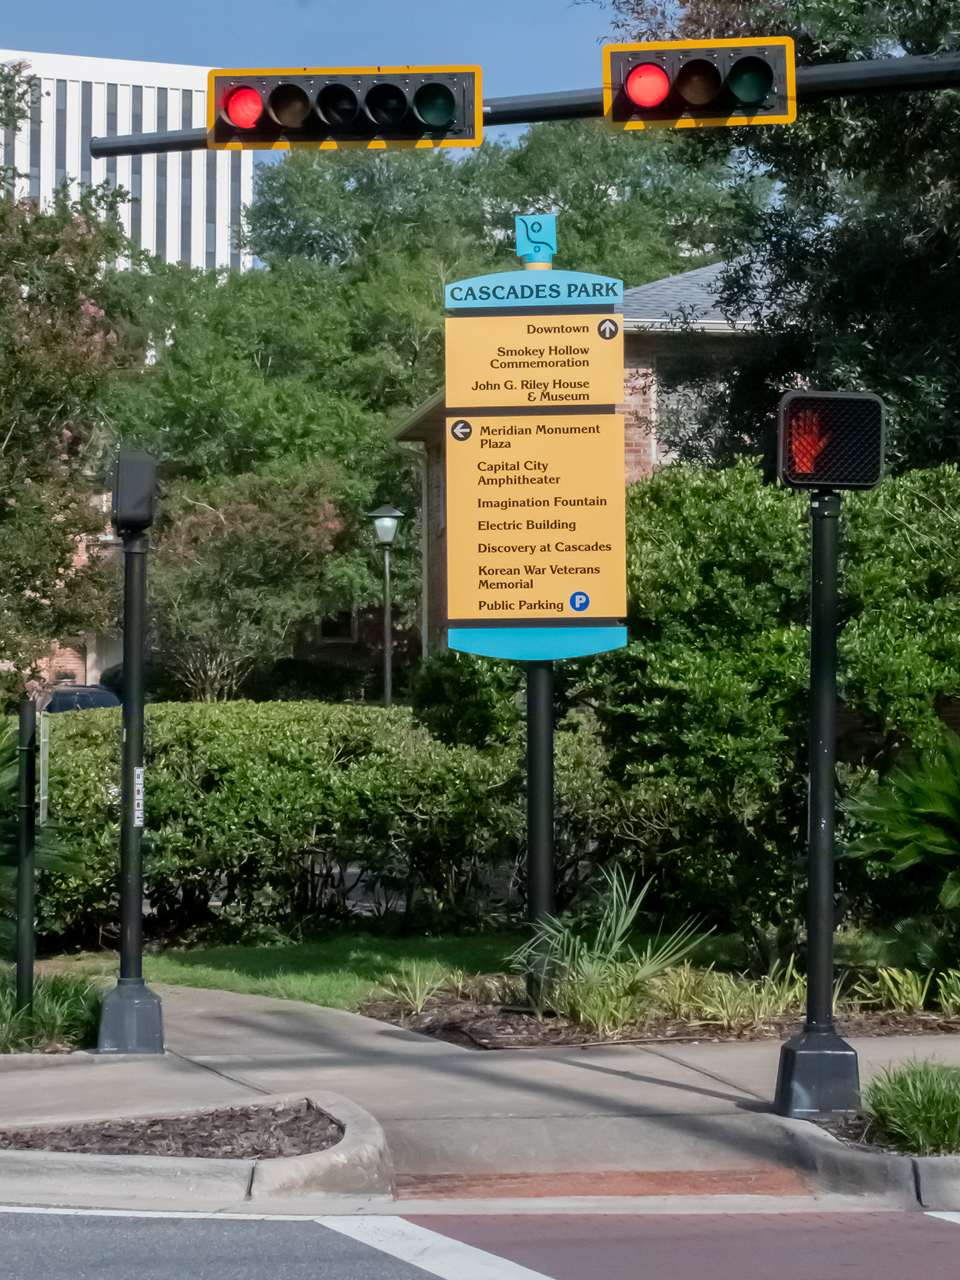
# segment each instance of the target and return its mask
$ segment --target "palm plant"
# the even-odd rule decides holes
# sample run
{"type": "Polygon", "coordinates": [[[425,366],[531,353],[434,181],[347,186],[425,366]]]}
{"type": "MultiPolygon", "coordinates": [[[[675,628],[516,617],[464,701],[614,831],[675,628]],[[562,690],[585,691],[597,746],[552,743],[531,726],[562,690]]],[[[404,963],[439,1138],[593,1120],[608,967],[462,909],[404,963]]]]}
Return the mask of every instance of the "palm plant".
{"type": "Polygon", "coordinates": [[[548,918],[537,925],[530,940],[515,952],[509,961],[515,970],[537,974],[542,998],[561,1016],[590,1025],[600,1034],[607,1034],[639,1020],[651,981],[686,957],[701,938],[692,920],[667,937],[656,936],[639,953],[629,944],[638,912],[652,882],[648,881],[636,894],[634,877],[627,878],[620,867],[603,871],[604,881],[599,893],[600,914],[596,927],[590,930],[569,919],[548,918]]]}
{"type": "Polygon", "coordinates": [[[939,891],[939,904],[947,910],[960,906],[960,736],[947,732],[937,748],[927,751],[913,764],[893,770],[888,779],[846,802],[845,809],[862,827],[862,835],[847,849],[851,856],[885,858],[894,870],[901,871],[922,862],[938,864],[946,872],[939,891]]]}

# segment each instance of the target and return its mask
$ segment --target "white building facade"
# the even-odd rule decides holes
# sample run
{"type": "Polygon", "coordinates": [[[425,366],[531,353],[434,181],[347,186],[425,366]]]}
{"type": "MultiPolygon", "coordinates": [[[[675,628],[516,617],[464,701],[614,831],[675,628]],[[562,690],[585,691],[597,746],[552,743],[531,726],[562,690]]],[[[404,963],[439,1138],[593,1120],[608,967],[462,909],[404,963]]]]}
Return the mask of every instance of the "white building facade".
{"type": "Polygon", "coordinates": [[[123,227],[136,245],[168,262],[183,262],[199,268],[247,268],[251,259],[236,248],[243,207],[252,199],[253,153],[248,151],[200,151],[94,159],[89,154],[89,138],[206,127],[206,92],[208,68],[158,63],[6,50],[0,50],[0,63],[24,63],[27,74],[35,77],[41,91],[20,131],[5,130],[2,140],[2,162],[20,172],[15,195],[37,199],[42,206],[52,201],[55,190],[66,180],[73,197],[82,189],[106,181],[129,192],[133,198],[122,207],[123,227]]]}

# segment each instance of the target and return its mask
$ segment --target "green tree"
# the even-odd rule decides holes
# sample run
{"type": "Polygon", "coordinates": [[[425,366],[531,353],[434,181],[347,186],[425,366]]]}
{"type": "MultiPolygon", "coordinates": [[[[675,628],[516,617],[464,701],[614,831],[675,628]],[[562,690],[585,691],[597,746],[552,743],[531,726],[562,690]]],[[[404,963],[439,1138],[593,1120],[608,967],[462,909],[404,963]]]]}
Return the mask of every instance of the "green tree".
{"type": "MultiPolygon", "coordinates": [[[[358,503],[345,501],[355,490],[330,464],[322,461],[303,465],[278,464],[258,471],[202,483],[182,481],[169,487],[155,536],[157,548],[151,578],[158,656],[192,700],[215,701],[234,696],[250,671],[290,656],[303,623],[345,609],[363,608],[379,600],[380,582],[371,556],[363,554],[368,538],[358,503]]],[[[401,578],[402,596],[409,595],[412,584],[401,578]]]]}
{"type": "MultiPolygon", "coordinates": [[[[113,215],[121,194],[94,189],[73,203],[61,192],[50,209],[40,210],[29,200],[0,199],[0,555],[5,569],[0,599],[0,654],[6,664],[0,678],[3,697],[11,698],[57,639],[104,626],[111,616],[109,582],[97,561],[83,556],[86,538],[103,530],[103,513],[93,504],[94,490],[88,471],[90,450],[103,438],[96,399],[125,344],[98,304],[103,265],[120,251],[124,240],[113,215]]],[[[0,68],[0,123],[11,128],[23,117],[33,91],[16,69],[0,68]]]]}

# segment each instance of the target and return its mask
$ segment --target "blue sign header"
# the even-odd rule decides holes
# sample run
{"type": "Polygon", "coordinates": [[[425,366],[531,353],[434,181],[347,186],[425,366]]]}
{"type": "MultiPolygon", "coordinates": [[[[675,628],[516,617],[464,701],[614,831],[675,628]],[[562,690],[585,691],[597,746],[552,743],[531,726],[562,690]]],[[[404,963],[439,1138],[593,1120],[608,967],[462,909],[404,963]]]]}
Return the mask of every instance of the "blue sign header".
{"type": "Polygon", "coordinates": [[[623,284],[621,280],[587,273],[559,270],[534,272],[521,270],[491,274],[456,282],[447,286],[445,292],[445,305],[448,309],[465,310],[486,310],[506,308],[583,306],[593,304],[603,307],[623,303],[623,284]]]}

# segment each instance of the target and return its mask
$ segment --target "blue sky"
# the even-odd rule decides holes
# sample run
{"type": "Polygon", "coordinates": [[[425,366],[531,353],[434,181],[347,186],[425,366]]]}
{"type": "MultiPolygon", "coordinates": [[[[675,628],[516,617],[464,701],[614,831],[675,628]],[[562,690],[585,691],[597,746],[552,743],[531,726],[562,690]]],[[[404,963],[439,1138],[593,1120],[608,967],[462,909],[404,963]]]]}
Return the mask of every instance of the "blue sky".
{"type": "Polygon", "coordinates": [[[485,97],[597,86],[601,83],[600,38],[609,36],[610,10],[597,3],[576,4],[566,0],[369,0],[113,0],[43,0],[33,4],[8,4],[0,30],[0,43],[9,49],[220,66],[247,66],[478,63],[483,67],[485,97]]]}

